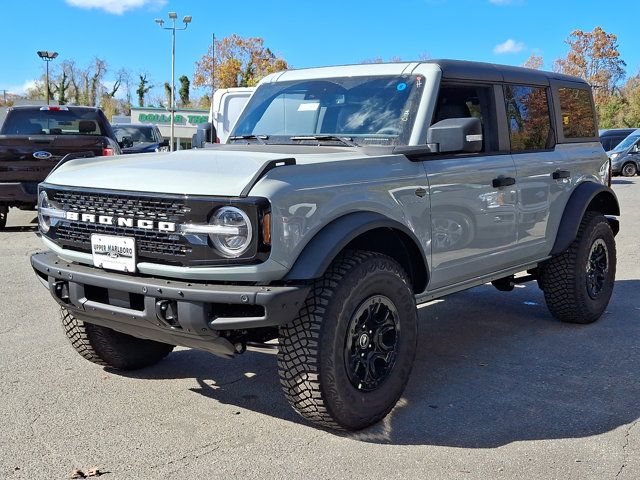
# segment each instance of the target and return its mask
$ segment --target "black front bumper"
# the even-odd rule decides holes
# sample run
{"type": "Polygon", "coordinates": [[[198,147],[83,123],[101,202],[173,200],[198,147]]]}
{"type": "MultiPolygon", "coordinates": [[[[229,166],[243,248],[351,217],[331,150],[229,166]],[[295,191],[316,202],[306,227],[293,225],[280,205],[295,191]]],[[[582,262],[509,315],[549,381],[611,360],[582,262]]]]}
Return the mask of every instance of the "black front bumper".
{"type": "Polygon", "coordinates": [[[0,182],[0,204],[6,204],[11,206],[26,205],[35,206],[37,202],[37,182],[0,182]]]}
{"type": "Polygon", "coordinates": [[[222,356],[233,356],[235,347],[224,337],[226,331],[278,326],[290,322],[300,309],[309,291],[310,286],[250,286],[192,283],[108,272],[103,270],[62,260],[52,252],[34,254],[31,258],[31,264],[42,283],[48,287],[54,299],[80,319],[87,322],[102,325],[127,334],[171,344],[206,350],[222,356]]]}

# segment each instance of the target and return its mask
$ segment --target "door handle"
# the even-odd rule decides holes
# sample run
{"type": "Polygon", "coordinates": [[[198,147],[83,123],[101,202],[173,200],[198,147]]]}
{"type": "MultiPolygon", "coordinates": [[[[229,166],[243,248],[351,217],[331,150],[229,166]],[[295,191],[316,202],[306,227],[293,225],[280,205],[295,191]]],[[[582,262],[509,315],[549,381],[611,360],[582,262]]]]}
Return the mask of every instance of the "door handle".
{"type": "Polygon", "coordinates": [[[570,171],[564,170],[557,170],[552,173],[552,178],[556,180],[561,179],[570,178],[571,174],[570,175],[570,171]]]}
{"type": "Polygon", "coordinates": [[[516,179],[512,177],[507,177],[501,176],[492,180],[492,186],[495,188],[499,188],[513,185],[516,183],[516,179]]]}

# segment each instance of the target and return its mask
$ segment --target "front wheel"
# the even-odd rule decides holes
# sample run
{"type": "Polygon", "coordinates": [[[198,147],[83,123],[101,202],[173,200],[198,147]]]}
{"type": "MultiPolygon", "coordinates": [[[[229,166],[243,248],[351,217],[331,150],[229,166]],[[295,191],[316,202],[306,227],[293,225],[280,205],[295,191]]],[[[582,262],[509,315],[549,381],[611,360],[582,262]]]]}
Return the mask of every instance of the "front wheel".
{"type": "Polygon", "coordinates": [[[286,398],[297,412],[307,419],[321,426],[345,430],[357,430],[377,422],[389,413],[400,397],[408,380],[416,352],[417,326],[417,313],[413,293],[406,273],[399,264],[388,256],[366,251],[352,251],[337,258],[322,278],[316,281],[310,294],[296,319],[280,328],[278,363],[279,375],[286,398]]]}
{"type": "Polygon", "coordinates": [[[635,163],[630,162],[623,165],[623,166],[621,171],[623,176],[628,177],[632,177],[636,175],[637,173],[637,167],[635,163]]]}
{"type": "Polygon", "coordinates": [[[91,362],[99,365],[125,371],[138,369],[158,363],[173,350],[174,346],[150,340],[142,339],[121,333],[106,327],[84,322],[78,319],[66,309],[62,307],[61,318],[64,331],[72,346],[82,357],[91,362]]]}
{"type": "Polygon", "coordinates": [[[585,324],[594,322],[602,315],[609,302],[614,286],[616,267],[616,248],[613,232],[606,218],[598,212],[588,211],[581,222],[577,237],[566,251],[544,263],[540,269],[540,285],[544,293],[548,308],[555,317],[565,322],[585,324]]]}

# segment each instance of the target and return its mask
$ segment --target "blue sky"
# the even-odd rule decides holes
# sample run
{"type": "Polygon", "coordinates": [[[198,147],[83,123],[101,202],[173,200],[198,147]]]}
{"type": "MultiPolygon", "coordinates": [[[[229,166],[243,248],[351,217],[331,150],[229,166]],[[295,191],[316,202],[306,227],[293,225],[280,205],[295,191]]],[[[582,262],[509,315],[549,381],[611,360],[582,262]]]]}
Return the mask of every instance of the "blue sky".
{"type": "Polygon", "coordinates": [[[154,84],[161,85],[170,79],[170,34],[160,30],[153,20],[158,17],[165,18],[168,11],[176,11],[180,17],[192,14],[193,20],[187,31],[178,33],[176,76],[193,74],[194,62],[205,53],[213,32],[220,37],[235,33],[244,36],[259,36],[265,38],[265,44],[296,68],[335,64],[356,63],[372,57],[414,59],[425,53],[434,58],[450,58],[520,65],[534,52],[544,57],[546,69],[550,69],[554,60],[566,53],[565,39],[573,29],[591,30],[598,25],[617,35],[622,57],[627,63],[627,75],[637,74],[640,69],[640,3],[635,0],[610,0],[606,2],[587,0],[407,0],[393,2],[376,0],[326,0],[307,2],[300,0],[224,2],[205,0],[13,0],[3,2],[4,20],[0,32],[2,68],[0,72],[0,87],[17,93],[43,72],[43,62],[34,54],[39,49],[60,51],[60,59],[72,59],[84,67],[95,55],[107,60],[111,74],[123,66],[135,73],[146,72],[154,84]]]}

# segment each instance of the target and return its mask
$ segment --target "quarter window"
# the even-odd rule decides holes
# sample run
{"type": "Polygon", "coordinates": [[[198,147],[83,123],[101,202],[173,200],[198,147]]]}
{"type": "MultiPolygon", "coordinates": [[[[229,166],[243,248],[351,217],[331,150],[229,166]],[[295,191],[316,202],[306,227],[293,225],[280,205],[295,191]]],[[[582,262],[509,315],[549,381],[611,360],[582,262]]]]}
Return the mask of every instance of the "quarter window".
{"type": "Polygon", "coordinates": [[[559,92],[560,106],[562,118],[563,134],[565,138],[588,138],[596,136],[596,125],[590,91],[586,89],[568,88],[559,88],[559,92]]]}
{"type": "Polygon", "coordinates": [[[546,88],[540,87],[510,85],[505,87],[505,93],[506,109],[509,127],[511,147],[511,151],[523,151],[540,150],[552,148],[554,143],[554,137],[550,119],[549,106],[546,88]]]}

